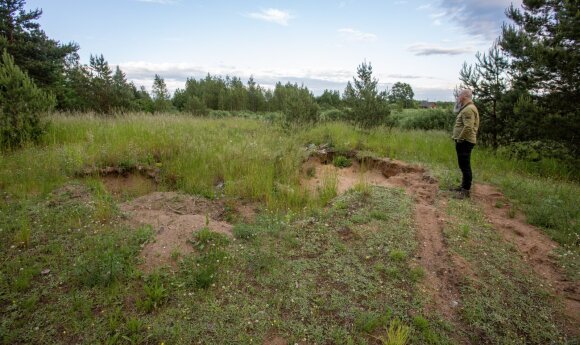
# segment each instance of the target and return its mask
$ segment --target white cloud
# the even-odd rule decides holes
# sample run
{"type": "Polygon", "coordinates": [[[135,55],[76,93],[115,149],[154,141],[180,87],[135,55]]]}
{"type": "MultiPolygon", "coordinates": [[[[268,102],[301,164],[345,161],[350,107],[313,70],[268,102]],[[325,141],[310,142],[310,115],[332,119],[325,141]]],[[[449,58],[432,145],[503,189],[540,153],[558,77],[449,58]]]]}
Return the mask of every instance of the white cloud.
{"type": "Polygon", "coordinates": [[[372,42],[376,41],[378,37],[375,34],[363,32],[355,29],[349,28],[342,28],[337,31],[344,37],[344,38],[351,41],[372,42]]]}
{"type": "Polygon", "coordinates": [[[287,26],[290,19],[295,18],[287,11],[271,8],[265,9],[258,12],[249,13],[247,16],[256,19],[274,23],[282,25],[287,26]]]}
{"type": "Polygon", "coordinates": [[[469,46],[457,47],[453,47],[437,45],[422,43],[416,43],[407,47],[407,50],[413,53],[418,56],[443,55],[459,55],[468,53],[472,53],[475,49],[469,46]]]}

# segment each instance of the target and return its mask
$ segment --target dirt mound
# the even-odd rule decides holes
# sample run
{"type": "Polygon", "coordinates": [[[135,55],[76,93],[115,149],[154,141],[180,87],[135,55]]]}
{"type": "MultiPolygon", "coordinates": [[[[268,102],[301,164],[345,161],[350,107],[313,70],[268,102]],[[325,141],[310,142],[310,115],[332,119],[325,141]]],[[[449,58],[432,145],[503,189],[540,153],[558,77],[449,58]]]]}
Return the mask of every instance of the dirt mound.
{"type": "Polygon", "coordinates": [[[580,282],[569,280],[558,264],[552,253],[558,246],[555,242],[535,227],[527,223],[524,216],[520,213],[514,212],[502,193],[496,188],[488,185],[476,184],[473,191],[473,198],[481,205],[488,220],[506,241],[513,243],[535,272],[545,280],[556,294],[563,297],[566,313],[576,324],[580,324],[580,282]]]}
{"type": "Polygon", "coordinates": [[[224,221],[226,210],[223,204],[202,198],[173,192],[155,192],[127,202],[120,205],[120,209],[128,216],[130,222],[135,225],[151,225],[155,232],[155,239],[144,246],[141,254],[144,262],[140,267],[146,272],[150,272],[156,268],[166,265],[176,267],[174,257],[191,252],[193,248],[188,243],[193,233],[207,226],[212,231],[218,232],[231,236],[232,225],[224,221]]]}

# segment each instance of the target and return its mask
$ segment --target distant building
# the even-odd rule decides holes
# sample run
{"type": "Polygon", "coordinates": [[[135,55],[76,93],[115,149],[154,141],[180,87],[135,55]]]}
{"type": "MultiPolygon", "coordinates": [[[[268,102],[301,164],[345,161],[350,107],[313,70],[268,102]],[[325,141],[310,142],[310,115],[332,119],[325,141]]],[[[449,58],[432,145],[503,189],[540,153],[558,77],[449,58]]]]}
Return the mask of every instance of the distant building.
{"type": "Polygon", "coordinates": [[[433,102],[423,101],[420,104],[420,108],[425,109],[435,109],[437,106],[437,104],[433,102]]]}

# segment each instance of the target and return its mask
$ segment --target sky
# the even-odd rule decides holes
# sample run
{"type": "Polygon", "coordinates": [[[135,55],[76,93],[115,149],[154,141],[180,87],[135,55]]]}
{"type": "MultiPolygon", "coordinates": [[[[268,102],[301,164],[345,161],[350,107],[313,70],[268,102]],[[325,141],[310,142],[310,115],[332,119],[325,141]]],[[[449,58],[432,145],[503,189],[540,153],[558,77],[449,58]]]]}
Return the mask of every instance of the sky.
{"type": "MultiPolygon", "coordinates": [[[[236,0],[220,1],[198,0],[27,0],[26,8],[44,10],[39,22],[49,37],[64,43],[73,41],[80,45],[81,63],[88,63],[90,55],[102,54],[111,66],[119,66],[131,81],[150,89],[155,73],[164,78],[170,90],[183,88],[187,78],[200,78],[208,74],[237,76],[246,81],[251,75],[262,86],[272,88],[277,81],[305,84],[316,96],[326,89],[343,91],[347,82],[355,76],[357,66],[364,61],[370,62],[381,89],[386,89],[396,82],[411,84],[417,100],[448,101],[453,100],[453,90],[459,83],[458,76],[463,62],[474,63],[476,51],[487,51],[498,36],[503,22],[507,21],[504,11],[513,2],[509,0],[385,0],[381,1],[361,0],[236,0]]],[[[517,7],[522,0],[514,0],[517,7]]]]}

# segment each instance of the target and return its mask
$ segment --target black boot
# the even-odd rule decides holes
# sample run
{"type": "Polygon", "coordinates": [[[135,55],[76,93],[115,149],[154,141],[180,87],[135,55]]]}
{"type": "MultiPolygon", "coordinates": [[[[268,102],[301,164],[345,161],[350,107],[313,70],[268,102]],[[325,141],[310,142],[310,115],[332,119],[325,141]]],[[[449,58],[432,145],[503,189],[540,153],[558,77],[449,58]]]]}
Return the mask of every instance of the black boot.
{"type": "Polygon", "coordinates": [[[453,196],[457,199],[461,200],[465,199],[469,199],[470,197],[470,190],[469,190],[462,188],[453,196]]]}

